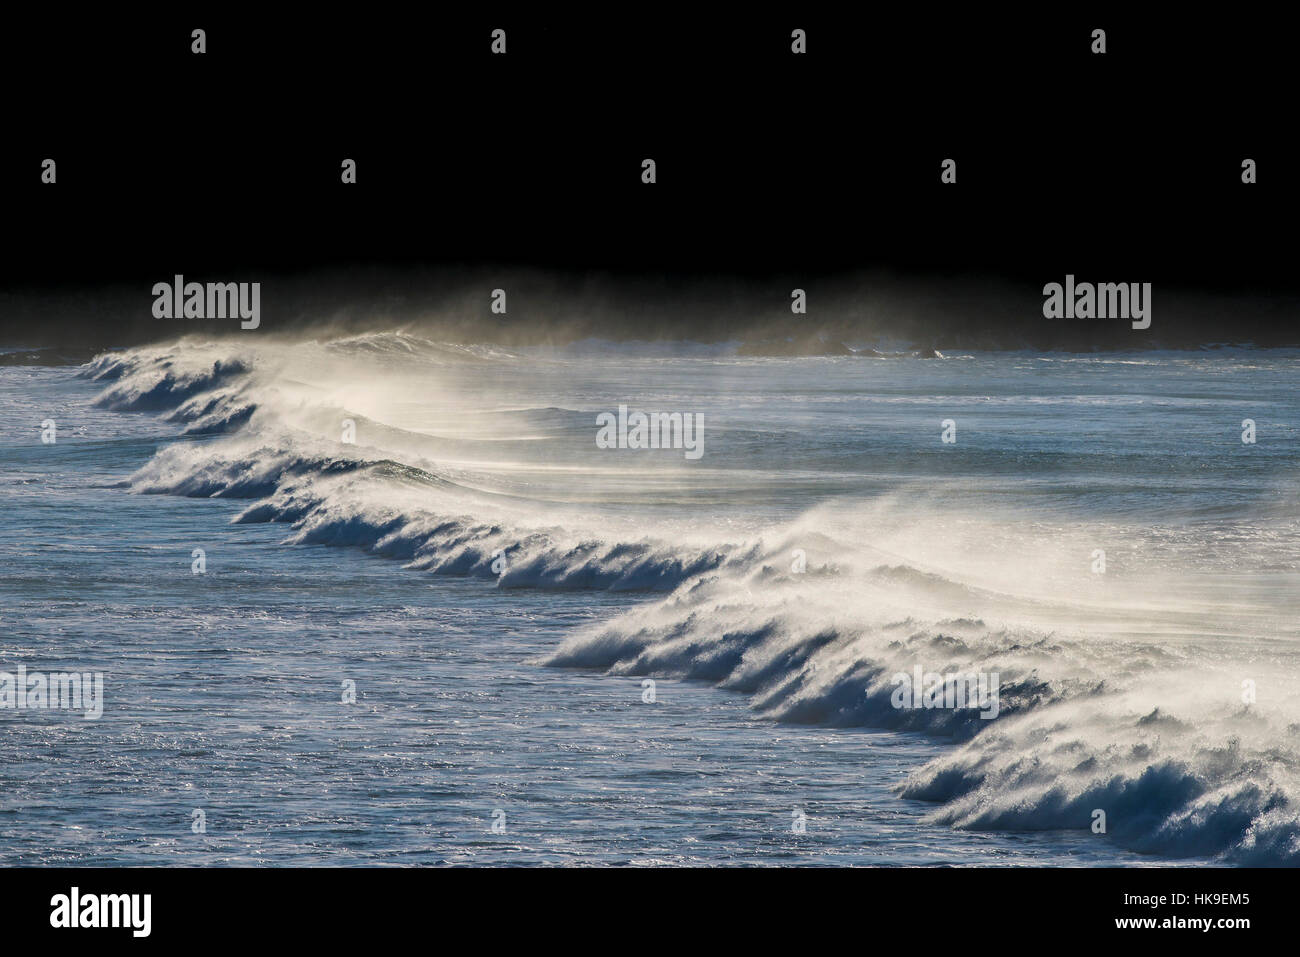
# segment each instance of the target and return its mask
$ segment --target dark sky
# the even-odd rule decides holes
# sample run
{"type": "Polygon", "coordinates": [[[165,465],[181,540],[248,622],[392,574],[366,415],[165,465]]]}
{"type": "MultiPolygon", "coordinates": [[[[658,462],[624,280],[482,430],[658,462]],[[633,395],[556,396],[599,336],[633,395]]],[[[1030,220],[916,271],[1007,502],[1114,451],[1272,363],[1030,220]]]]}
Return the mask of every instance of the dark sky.
{"type": "Polygon", "coordinates": [[[995,277],[1036,286],[1069,273],[1107,281],[1143,281],[1250,297],[1290,296],[1300,287],[1292,256],[1300,154],[1292,141],[1294,87],[1284,25],[1255,10],[1240,17],[1137,19],[1119,9],[1025,15],[918,8],[911,15],[789,10],[708,15],[698,8],[648,6],[553,18],[531,12],[369,14],[353,9],[276,18],[263,8],[243,16],[168,13],[137,22],[122,14],[15,20],[0,41],[0,70],[8,90],[0,175],[5,228],[0,293],[63,296],[183,274],[196,279],[319,275],[357,264],[395,268],[528,266],[570,275],[701,277],[843,276],[883,269],[902,275],[995,277]],[[58,161],[58,184],[39,183],[40,161],[49,155],[58,161]],[[358,161],[358,185],[338,182],[343,157],[358,161]],[[790,54],[792,28],[808,30],[808,54],[790,54]],[[490,54],[490,31],[507,29],[507,56],[490,54]],[[190,30],[206,28],[208,53],[190,54],[190,30]],[[1241,160],[1259,162],[1259,184],[1241,184],[1241,160]],[[957,185],[939,183],[940,162],[957,159],[957,185]],[[658,183],[640,183],[641,159],[656,159],[658,183]],[[1089,52],[1094,27],[1107,29],[1107,54],[1089,52]]]}

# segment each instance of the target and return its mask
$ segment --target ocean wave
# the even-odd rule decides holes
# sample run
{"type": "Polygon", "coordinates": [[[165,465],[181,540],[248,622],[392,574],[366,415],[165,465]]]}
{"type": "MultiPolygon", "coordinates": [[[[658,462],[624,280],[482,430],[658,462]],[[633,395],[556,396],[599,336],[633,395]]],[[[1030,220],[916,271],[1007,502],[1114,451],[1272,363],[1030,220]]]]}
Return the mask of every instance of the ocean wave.
{"type": "MultiPolygon", "coordinates": [[[[924,572],[908,570],[912,583],[900,590],[883,577],[717,574],[687,583],[655,607],[642,607],[572,636],[543,663],[551,666],[600,670],[613,674],[702,680],[748,696],[757,711],[777,721],[917,732],[954,741],[956,746],[898,785],[900,797],[936,803],[931,820],[962,828],[1008,830],[1091,829],[1102,819],[1107,837],[1135,851],[1170,857],[1219,857],[1234,864],[1300,865],[1300,756],[1295,749],[1294,698],[1274,709],[1241,704],[1239,678],[1225,662],[1212,663],[1151,644],[1107,643],[967,619],[925,620],[907,614],[909,599],[924,605],[934,597],[924,572]],[[998,708],[900,707],[895,693],[919,666],[927,673],[998,675],[998,708]]],[[[953,595],[954,582],[940,582],[939,594],[953,595]]]]}
{"type": "Polygon", "coordinates": [[[96,406],[114,411],[141,411],[158,412],[176,408],[180,404],[247,377],[253,363],[244,357],[230,356],[209,359],[195,355],[182,348],[146,349],[101,354],[83,368],[80,374],[93,380],[113,383],[96,398],[96,406]]]}
{"type": "MultiPolygon", "coordinates": [[[[1140,621],[1148,635],[1185,634],[1203,610],[1184,594],[1161,594],[1162,579],[1139,579],[1133,592],[1060,576],[1050,552],[1067,531],[1047,526],[1032,543],[1011,519],[990,513],[959,523],[917,497],[898,504],[899,517],[857,501],[836,515],[810,513],[754,529],[690,515],[677,522],[663,519],[662,499],[641,510],[559,501],[565,486],[586,476],[540,451],[529,461],[508,460],[497,446],[563,434],[581,414],[544,398],[503,391],[498,407],[466,411],[452,402],[457,386],[481,380],[489,367],[507,389],[520,358],[389,333],[281,347],[193,341],[99,356],[82,373],[107,386],[97,401],[104,409],[161,412],[193,439],[163,448],[130,479],[136,492],[249,500],[234,522],[284,522],[290,543],[359,548],[427,573],[481,578],[502,588],[583,589],[646,593],[626,613],[571,635],[542,665],[701,681],[741,694],[765,717],[789,723],[885,728],[934,736],[951,746],[897,788],[901,797],[934,803],[933,819],[957,828],[1012,830],[1091,829],[1101,810],[1109,839],[1141,852],[1170,857],[1219,857],[1234,864],[1300,864],[1300,697],[1300,665],[1289,646],[1163,642],[1118,632],[1117,623],[1140,621]],[[921,668],[925,673],[998,675],[996,709],[898,706],[898,678],[921,668]],[[431,412],[399,425],[357,404],[384,388],[400,363],[413,363],[415,382],[445,383],[431,412]],[[1270,685],[1257,704],[1243,704],[1239,688],[1247,677],[1270,685]],[[346,417],[363,435],[356,444],[339,440],[338,425],[346,417]],[[472,435],[444,427],[473,418],[472,435]]],[[[1096,542],[1087,529],[1067,549],[1063,567],[1075,568],[1096,542]]],[[[1205,617],[1204,634],[1235,635],[1229,626],[1205,617]]],[[[1216,551],[1231,568],[1231,542],[1218,538],[1216,551]]],[[[644,489],[655,477],[635,472],[628,485],[644,489]]]]}
{"type": "Polygon", "coordinates": [[[488,345],[439,342],[401,330],[392,331],[386,330],[331,339],[321,343],[321,347],[330,353],[342,356],[393,359],[409,358],[425,363],[433,362],[460,363],[483,363],[514,358],[514,354],[502,348],[488,345]]]}

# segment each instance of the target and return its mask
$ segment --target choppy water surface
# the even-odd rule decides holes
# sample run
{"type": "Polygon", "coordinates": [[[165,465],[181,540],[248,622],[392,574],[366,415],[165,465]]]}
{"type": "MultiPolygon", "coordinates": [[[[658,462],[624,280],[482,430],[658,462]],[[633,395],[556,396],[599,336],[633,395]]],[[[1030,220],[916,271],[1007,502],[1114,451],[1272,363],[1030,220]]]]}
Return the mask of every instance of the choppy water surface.
{"type": "Polygon", "coordinates": [[[1293,865],[1300,857],[1300,661],[1297,631],[1297,355],[1275,351],[1099,356],[1004,354],[940,359],[743,359],[702,347],[674,356],[597,344],[527,353],[445,346],[399,333],[326,342],[186,341],[104,355],[84,369],[0,368],[0,670],[104,672],[104,716],[0,708],[0,854],[8,863],[497,863],[1116,864],[1192,861],[1293,865]],[[702,415],[704,455],[596,447],[596,416],[619,408],[702,415]],[[924,671],[997,673],[1000,713],[893,707],[894,674],[924,671]],[[40,443],[44,420],[57,422],[57,443],[40,443]],[[203,549],[206,574],[192,574],[193,549],[203,549]],[[1257,442],[1242,443],[1243,419],[1255,422],[1257,442]],[[1108,832],[1089,829],[1099,808],[1108,832]]]}

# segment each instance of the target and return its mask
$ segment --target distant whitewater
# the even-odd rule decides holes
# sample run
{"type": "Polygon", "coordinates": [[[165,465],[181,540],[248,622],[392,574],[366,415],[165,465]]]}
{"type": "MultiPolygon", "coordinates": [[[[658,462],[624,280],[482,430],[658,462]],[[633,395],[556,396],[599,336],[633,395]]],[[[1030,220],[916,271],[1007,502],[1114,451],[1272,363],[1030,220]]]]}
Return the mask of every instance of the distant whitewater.
{"type": "Polygon", "coordinates": [[[581,346],[517,352],[442,344],[399,332],[304,342],[193,339],[97,356],[82,373],[101,385],[100,408],[163,415],[182,431],[124,484],[134,492],[247,500],[236,523],[285,523],[288,542],[356,547],[422,572],[481,578],[499,588],[642,593],[659,597],[576,627],[536,664],[625,675],[698,679],[745,696],[756,711],[779,722],[916,731],[947,743],[939,755],[897,785],[898,796],[932,802],[932,822],[983,831],[1089,830],[1102,809],[1106,839],[1137,853],[1261,866],[1300,864],[1300,503],[1296,478],[1300,461],[1300,354],[1278,351],[1083,355],[1003,353],[936,360],[744,357],[719,350],[581,346]],[[597,416],[622,406],[701,413],[708,424],[706,454],[696,463],[668,450],[602,449],[596,444],[597,416]],[[895,707],[896,674],[925,671],[998,673],[1001,705],[993,721],[970,709],[895,707]],[[1247,418],[1259,437],[1241,441],[1247,418]]]}

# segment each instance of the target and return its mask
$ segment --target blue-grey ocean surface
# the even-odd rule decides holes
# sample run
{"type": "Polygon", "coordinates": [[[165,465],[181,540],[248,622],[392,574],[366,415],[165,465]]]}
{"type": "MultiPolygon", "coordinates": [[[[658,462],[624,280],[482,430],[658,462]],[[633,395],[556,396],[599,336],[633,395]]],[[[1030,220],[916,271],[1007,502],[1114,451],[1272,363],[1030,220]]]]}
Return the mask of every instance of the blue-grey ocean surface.
{"type": "Polygon", "coordinates": [[[66,709],[0,707],[0,861],[8,865],[475,864],[1131,865],[1177,863],[1295,865],[1300,859],[1300,495],[1300,353],[1250,349],[1094,355],[999,353],[938,359],[738,358],[727,347],[582,344],[517,352],[439,344],[402,332],[328,340],[196,339],[104,354],[84,368],[0,367],[0,673],[102,672],[103,716],[66,709]],[[701,450],[599,448],[597,417],[620,409],[694,415],[701,450]],[[971,708],[897,707],[898,675],[922,672],[997,675],[996,718],[971,708]]]}

